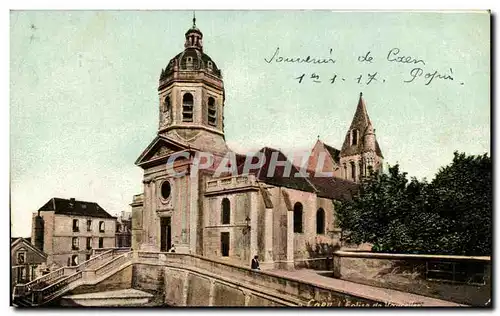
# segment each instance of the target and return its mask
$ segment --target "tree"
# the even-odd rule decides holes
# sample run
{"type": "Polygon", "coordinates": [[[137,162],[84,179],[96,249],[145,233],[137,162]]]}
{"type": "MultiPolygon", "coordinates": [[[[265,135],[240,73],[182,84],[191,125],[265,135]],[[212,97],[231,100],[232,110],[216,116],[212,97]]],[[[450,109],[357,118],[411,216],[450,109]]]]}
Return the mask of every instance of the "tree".
{"type": "Polygon", "coordinates": [[[486,156],[468,156],[456,152],[452,164],[440,169],[433,181],[429,183],[412,178],[408,181],[406,173],[401,172],[398,165],[390,167],[387,174],[373,174],[362,181],[359,192],[352,200],[337,204],[336,208],[339,225],[343,230],[343,240],[354,244],[367,243],[373,244],[373,250],[382,252],[423,253],[472,255],[485,255],[491,253],[491,222],[492,202],[491,159],[486,156]]]}
{"type": "Polygon", "coordinates": [[[454,250],[456,254],[491,255],[492,237],[492,207],[493,203],[492,178],[492,159],[485,154],[481,156],[468,156],[464,153],[455,152],[453,162],[449,165],[440,169],[432,183],[432,193],[430,204],[432,211],[437,212],[443,220],[445,232],[439,235],[439,243],[454,250]]]}

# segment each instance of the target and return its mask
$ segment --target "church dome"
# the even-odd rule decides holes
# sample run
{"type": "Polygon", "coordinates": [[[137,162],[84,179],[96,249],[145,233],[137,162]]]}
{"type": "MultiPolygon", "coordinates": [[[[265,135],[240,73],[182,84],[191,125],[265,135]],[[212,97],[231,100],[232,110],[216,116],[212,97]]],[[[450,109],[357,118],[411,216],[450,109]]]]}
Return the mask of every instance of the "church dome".
{"type": "Polygon", "coordinates": [[[185,38],[184,51],[178,54],[170,60],[166,68],[161,72],[160,81],[161,81],[169,77],[173,72],[178,71],[182,72],[185,71],[204,71],[221,79],[222,77],[220,69],[216,65],[214,61],[206,54],[203,51],[203,34],[196,26],[196,18],[193,18],[193,25],[185,34],[185,38]]]}

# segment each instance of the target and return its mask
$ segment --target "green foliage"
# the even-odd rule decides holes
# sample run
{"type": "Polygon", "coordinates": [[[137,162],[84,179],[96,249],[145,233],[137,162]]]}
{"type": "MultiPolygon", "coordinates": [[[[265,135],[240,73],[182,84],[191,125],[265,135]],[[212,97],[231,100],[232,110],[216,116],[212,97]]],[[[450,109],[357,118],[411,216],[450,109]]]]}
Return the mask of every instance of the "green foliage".
{"type": "Polygon", "coordinates": [[[387,174],[374,174],[362,181],[359,193],[351,200],[336,204],[336,212],[339,225],[343,230],[343,240],[349,243],[372,243],[374,251],[383,252],[471,255],[490,255],[492,238],[492,172],[491,159],[486,154],[481,156],[467,156],[463,153],[455,152],[453,162],[449,165],[440,169],[431,183],[414,178],[408,179],[406,173],[401,172],[398,165],[390,167],[387,174]]]}

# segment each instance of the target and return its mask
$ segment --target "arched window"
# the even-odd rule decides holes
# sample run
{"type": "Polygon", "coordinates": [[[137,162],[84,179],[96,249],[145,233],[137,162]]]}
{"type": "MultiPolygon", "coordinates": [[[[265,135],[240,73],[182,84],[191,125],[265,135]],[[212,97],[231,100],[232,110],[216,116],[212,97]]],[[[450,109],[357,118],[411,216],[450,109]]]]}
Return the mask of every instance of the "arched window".
{"type": "Polygon", "coordinates": [[[208,100],[208,124],[214,126],[216,126],[216,109],[215,100],[213,97],[209,97],[208,100]]]}
{"type": "Polygon", "coordinates": [[[316,216],[316,230],[317,234],[325,234],[325,213],[323,209],[321,208],[320,207],[317,211],[316,216]]]}
{"type": "Polygon", "coordinates": [[[358,131],[357,129],[353,129],[351,133],[351,145],[357,145],[358,141],[358,131]]]}
{"type": "Polygon", "coordinates": [[[230,224],[230,203],[229,199],[225,198],[222,201],[222,205],[221,220],[222,224],[230,224]]]}
{"type": "Polygon", "coordinates": [[[166,96],[164,102],[164,110],[165,112],[169,112],[171,108],[170,96],[166,96]]]}
{"type": "Polygon", "coordinates": [[[352,161],[350,162],[351,172],[351,178],[354,182],[356,179],[356,166],[354,162],[352,161]]]}
{"type": "Polygon", "coordinates": [[[303,226],[302,222],[303,218],[303,207],[301,203],[300,202],[296,202],[294,206],[294,233],[302,233],[303,231],[303,226]]]}
{"type": "Polygon", "coordinates": [[[185,93],[183,97],[183,121],[186,122],[192,122],[193,120],[193,109],[194,99],[192,94],[190,93],[185,93]]]}

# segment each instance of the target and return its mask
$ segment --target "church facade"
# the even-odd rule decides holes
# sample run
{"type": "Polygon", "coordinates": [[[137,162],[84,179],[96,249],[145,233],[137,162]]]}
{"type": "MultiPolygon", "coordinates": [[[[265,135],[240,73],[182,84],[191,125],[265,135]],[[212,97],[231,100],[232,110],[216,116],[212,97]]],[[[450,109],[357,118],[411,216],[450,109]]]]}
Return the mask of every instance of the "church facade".
{"type": "Polygon", "coordinates": [[[304,168],[312,175],[320,160],[323,171],[332,173],[327,177],[294,177],[302,171],[295,166],[278,150],[266,147],[261,149],[257,155],[244,155],[232,152],[225,142],[224,129],[225,94],[221,71],[203,49],[203,34],[194,24],[185,34],[184,50],[173,58],[161,72],[158,89],[159,99],[159,125],[157,135],[136,161],[136,165],[143,169],[143,193],[134,196],[132,204],[132,249],[148,251],[170,251],[175,244],[175,252],[189,253],[218,258],[248,265],[254,256],[258,255],[262,268],[291,268],[319,260],[329,254],[340,239],[340,230],[336,227],[333,201],[351,198],[357,189],[359,180],[368,173],[369,169],[378,170],[382,167],[383,157],[361,95],[350,127],[340,151],[318,140],[304,168]],[[234,158],[227,163],[231,172],[219,173],[218,169],[229,155],[234,158]],[[254,164],[256,158],[263,158],[261,164],[254,164]],[[271,163],[274,159],[283,163],[276,165],[271,163]]]}

